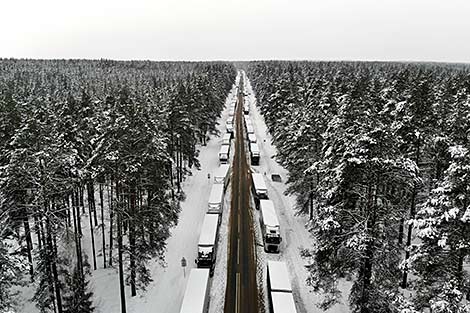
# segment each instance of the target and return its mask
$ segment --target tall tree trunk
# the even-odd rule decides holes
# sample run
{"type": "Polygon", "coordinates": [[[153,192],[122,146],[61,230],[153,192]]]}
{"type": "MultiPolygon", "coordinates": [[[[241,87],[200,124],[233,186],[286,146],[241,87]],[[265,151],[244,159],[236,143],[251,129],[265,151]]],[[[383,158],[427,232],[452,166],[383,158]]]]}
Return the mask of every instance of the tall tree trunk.
{"type": "Polygon", "coordinates": [[[33,215],[34,221],[34,226],[36,234],[39,251],[42,247],[41,233],[39,225],[39,220],[36,214],[33,215]]]}
{"type": "MultiPolygon", "coordinates": [[[[122,253],[123,255],[122,232],[122,224],[121,211],[118,207],[117,214],[117,222],[118,238],[117,236],[118,244],[118,257],[119,277],[120,291],[121,309],[121,313],[126,313],[126,309],[125,288],[123,262],[123,258],[122,253]]],[[[117,195],[120,204],[122,201],[121,197],[119,194],[119,189],[116,185],[116,191],[117,195]]]]}
{"type": "Polygon", "coordinates": [[[77,201],[76,203],[77,198],[72,193],[72,213],[74,229],[74,235],[76,251],[77,263],[77,268],[81,278],[84,274],[83,270],[83,266],[81,248],[81,237],[79,231],[79,227],[80,221],[78,217],[77,218],[77,214],[79,214],[79,207],[77,201]]]}
{"type": "Polygon", "coordinates": [[[92,213],[93,207],[92,203],[95,201],[91,201],[93,197],[92,192],[93,192],[92,183],[93,182],[88,182],[87,187],[88,200],[89,216],[89,224],[90,228],[91,244],[92,249],[93,267],[95,271],[97,268],[96,259],[95,242],[94,235],[94,231],[92,219],[92,213]]]}
{"type": "Polygon", "coordinates": [[[81,184],[79,188],[79,202],[82,209],[82,214],[85,214],[84,201],[84,188],[82,184],[81,184]]]}
{"type": "Polygon", "coordinates": [[[88,198],[89,203],[91,203],[92,212],[93,212],[94,223],[95,227],[98,225],[98,221],[97,214],[95,197],[94,186],[94,180],[92,179],[89,183],[89,200],[88,198]]]}
{"type": "Polygon", "coordinates": [[[63,313],[62,307],[62,303],[60,285],[57,268],[57,254],[53,244],[52,233],[52,228],[50,224],[49,214],[46,215],[47,242],[49,253],[51,254],[52,258],[51,266],[53,278],[55,294],[57,306],[58,313],[63,313]]]}
{"type": "Polygon", "coordinates": [[[136,255],[136,251],[135,247],[136,243],[135,232],[135,221],[136,199],[136,191],[135,184],[133,181],[131,184],[130,195],[129,228],[129,245],[130,267],[130,278],[131,296],[136,296],[136,261],[135,259],[136,255]]]}
{"type": "MultiPolygon", "coordinates": [[[[113,188],[113,182],[111,179],[110,185],[108,191],[108,205],[110,217],[109,224],[109,229],[110,227],[109,234],[109,266],[112,267],[112,263],[113,259],[112,257],[113,249],[113,221],[114,217],[113,188]]],[[[116,182],[116,186],[117,188],[117,184],[116,182]]]]}
{"type": "Polygon", "coordinates": [[[106,259],[106,245],[105,232],[104,213],[104,199],[103,188],[103,184],[100,183],[99,186],[100,203],[101,221],[102,244],[103,264],[104,268],[106,268],[107,264],[106,259]]]}
{"type": "Polygon", "coordinates": [[[33,245],[32,243],[31,232],[29,223],[29,219],[25,210],[25,215],[23,221],[26,240],[27,250],[27,255],[29,266],[29,272],[31,277],[31,281],[33,281],[34,277],[33,278],[34,272],[32,254],[33,245]]]}

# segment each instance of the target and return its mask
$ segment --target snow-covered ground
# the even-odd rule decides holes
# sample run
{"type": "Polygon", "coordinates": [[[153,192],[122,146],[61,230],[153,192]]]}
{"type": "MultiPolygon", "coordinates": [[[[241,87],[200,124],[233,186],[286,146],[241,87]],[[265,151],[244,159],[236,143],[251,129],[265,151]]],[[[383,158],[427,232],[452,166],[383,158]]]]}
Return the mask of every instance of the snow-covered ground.
{"type": "MultiPolygon", "coordinates": [[[[295,197],[284,195],[287,188],[285,183],[289,172],[272,158],[277,152],[275,147],[272,143],[272,138],[267,129],[264,119],[255,104],[256,99],[249,80],[245,77],[245,85],[250,108],[249,114],[254,126],[260,151],[260,166],[252,166],[252,169],[264,174],[269,196],[273,202],[280,222],[282,241],[280,254],[264,253],[263,242],[259,225],[259,212],[255,210],[253,220],[255,224],[258,262],[263,264],[263,284],[265,289],[266,287],[266,260],[278,260],[285,261],[288,266],[298,313],[317,312],[321,311],[316,305],[321,300],[321,296],[312,292],[306,284],[308,273],[305,267],[305,262],[299,254],[301,248],[312,248],[313,240],[306,228],[307,218],[303,216],[294,216],[295,197]],[[271,173],[281,174],[282,182],[272,182],[271,173]]],[[[331,308],[328,312],[341,313],[349,312],[345,298],[342,304],[338,304],[331,308]]],[[[351,283],[342,281],[340,288],[344,295],[348,295],[351,283]]],[[[264,294],[266,296],[266,288],[264,294]]]]}

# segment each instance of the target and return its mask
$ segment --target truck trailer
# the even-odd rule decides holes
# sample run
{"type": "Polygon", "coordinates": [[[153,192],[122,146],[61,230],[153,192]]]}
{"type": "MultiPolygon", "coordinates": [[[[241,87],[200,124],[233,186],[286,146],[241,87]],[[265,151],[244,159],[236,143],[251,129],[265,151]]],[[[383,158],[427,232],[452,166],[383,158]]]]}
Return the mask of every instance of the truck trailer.
{"type": "Polygon", "coordinates": [[[197,258],[195,262],[199,268],[209,268],[212,275],[216,260],[216,256],[218,236],[219,219],[219,215],[215,214],[206,214],[203,223],[199,239],[198,246],[198,251],[197,258]]]}
{"type": "Polygon", "coordinates": [[[229,160],[230,149],[230,145],[221,145],[221,147],[219,151],[219,160],[220,164],[228,164],[229,160]]]}
{"type": "Polygon", "coordinates": [[[210,289],[209,270],[205,269],[193,268],[190,272],[184,295],[182,304],[180,309],[180,313],[206,313],[208,312],[210,293],[210,289]]]}
{"type": "Polygon", "coordinates": [[[230,180],[230,165],[228,164],[221,164],[217,170],[215,171],[214,178],[214,184],[222,184],[224,185],[224,189],[226,188],[230,180]]]}
{"type": "Polygon", "coordinates": [[[251,164],[254,165],[259,165],[260,157],[260,152],[259,147],[257,143],[250,143],[250,152],[251,164]]]}
{"type": "Polygon", "coordinates": [[[272,200],[260,200],[260,215],[259,219],[261,228],[264,245],[264,250],[267,252],[279,252],[282,239],[280,232],[280,225],[272,200]]]}
{"type": "Polygon", "coordinates": [[[252,191],[255,203],[257,209],[259,209],[260,202],[260,199],[268,199],[267,187],[266,186],[263,175],[259,173],[252,173],[252,191]]]}
{"type": "Polygon", "coordinates": [[[212,214],[221,214],[223,209],[224,188],[224,184],[213,184],[212,187],[208,203],[208,208],[207,213],[212,214]]]}

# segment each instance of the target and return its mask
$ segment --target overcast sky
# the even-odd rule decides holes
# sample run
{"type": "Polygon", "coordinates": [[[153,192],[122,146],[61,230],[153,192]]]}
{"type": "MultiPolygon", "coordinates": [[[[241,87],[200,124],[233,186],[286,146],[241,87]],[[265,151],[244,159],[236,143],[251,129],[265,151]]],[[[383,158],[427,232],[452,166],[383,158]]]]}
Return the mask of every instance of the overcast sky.
{"type": "Polygon", "coordinates": [[[266,59],[353,60],[397,60],[470,62],[470,0],[268,0],[78,0],[2,0],[0,10],[0,57],[55,58],[94,58],[170,60],[243,60],[266,59]]]}

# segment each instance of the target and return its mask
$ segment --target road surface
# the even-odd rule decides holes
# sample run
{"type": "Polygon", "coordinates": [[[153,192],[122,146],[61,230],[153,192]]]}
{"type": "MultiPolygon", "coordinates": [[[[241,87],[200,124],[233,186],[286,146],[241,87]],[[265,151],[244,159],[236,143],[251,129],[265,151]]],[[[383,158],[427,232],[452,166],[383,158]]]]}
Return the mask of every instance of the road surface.
{"type": "Polygon", "coordinates": [[[227,282],[224,313],[258,313],[258,294],[256,278],[256,267],[254,241],[253,223],[250,210],[250,186],[251,180],[245,152],[243,108],[244,101],[243,96],[243,79],[241,79],[236,110],[236,123],[235,150],[232,171],[232,195],[229,228],[228,266],[227,269],[227,282]]]}

